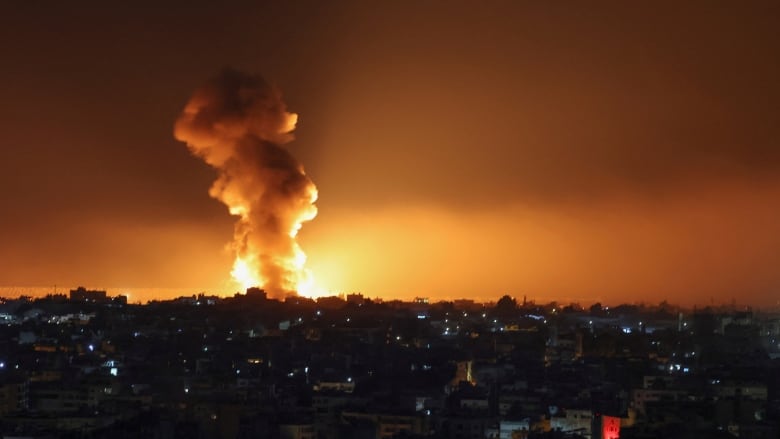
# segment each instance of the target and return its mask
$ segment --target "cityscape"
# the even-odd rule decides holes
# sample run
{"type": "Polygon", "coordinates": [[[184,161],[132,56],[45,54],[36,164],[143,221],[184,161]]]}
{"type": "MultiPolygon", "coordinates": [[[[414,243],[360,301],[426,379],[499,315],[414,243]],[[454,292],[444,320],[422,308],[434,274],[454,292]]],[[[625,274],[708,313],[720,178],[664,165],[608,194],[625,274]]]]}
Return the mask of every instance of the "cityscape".
{"type": "Polygon", "coordinates": [[[684,309],[666,302],[651,305],[543,304],[506,295],[489,304],[463,300],[433,302],[423,296],[410,301],[371,299],[358,293],[312,299],[296,296],[277,301],[256,287],[228,298],[202,294],[130,305],[125,296],[108,296],[105,291],[79,287],[66,294],[1,299],[0,308],[0,432],[4,438],[265,438],[294,439],[387,438],[515,439],[540,438],[777,438],[780,416],[780,311],[757,311],[736,304],[684,309]]]}
{"type": "Polygon", "coordinates": [[[518,0],[361,0],[68,2],[43,0],[0,2],[0,439],[778,439],[780,428],[780,3],[776,1],[535,2],[518,0]]]}

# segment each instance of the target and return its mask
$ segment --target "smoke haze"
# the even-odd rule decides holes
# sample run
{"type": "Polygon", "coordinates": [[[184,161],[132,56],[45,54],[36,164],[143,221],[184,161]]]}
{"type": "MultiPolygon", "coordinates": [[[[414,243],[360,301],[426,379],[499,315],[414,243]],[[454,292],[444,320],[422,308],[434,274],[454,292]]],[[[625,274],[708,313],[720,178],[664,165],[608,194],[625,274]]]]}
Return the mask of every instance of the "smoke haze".
{"type": "MultiPolygon", "coordinates": [[[[496,1],[402,2],[253,2],[240,8],[217,2],[190,2],[186,9],[167,1],[147,7],[89,0],[73,3],[0,2],[0,87],[5,105],[0,106],[0,285],[81,285],[102,289],[130,286],[180,288],[170,298],[204,291],[227,295],[238,290],[228,275],[239,249],[225,251],[235,227],[251,227],[205,193],[222,171],[206,165],[172,136],[172,127],[194,90],[226,64],[275,79],[290,109],[251,106],[257,118],[217,78],[199,93],[180,129],[201,142],[192,148],[221,168],[228,157],[254,170],[235,148],[262,133],[278,146],[288,140],[291,111],[306,119],[295,128],[295,142],[285,144],[327,197],[316,204],[329,213],[307,224],[297,238],[318,285],[332,294],[358,292],[388,299],[427,296],[434,300],[465,297],[494,300],[504,294],[550,299],[589,298],[612,304],[628,301],[710,303],[780,304],[780,57],[780,2],[604,2],[599,5],[496,1]]],[[[241,85],[247,75],[234,74],[234,87],[273,94],[267,84],[241,85]]],[[[260,278],[259,261],[241,260],[245,279],[260,278]]],[[[278,95],[251,99],[280,104],[278,95]]]]}
{"type": "Polygon", "coordinates": [[[282,146],[292,140],[298,115],[288,112],[279,90],[258,76],[227,69],[195,91],[176,123],[174,133],[177,139],[186,143],[192,153],[216,169],[219,175],[209,191],[210,195],[227,205],[231,214],[238,216],[231,246],[236,255],[232,276],[242,287],[261,286],[272,296],[281,297],[297,293],[308,277],[304,269],[305,256],[296,241],[296,235],[303,222],[313,219],[317,212],[314,202],[317,196],[316,187],[304,171],[303,166],[282,146]]]}

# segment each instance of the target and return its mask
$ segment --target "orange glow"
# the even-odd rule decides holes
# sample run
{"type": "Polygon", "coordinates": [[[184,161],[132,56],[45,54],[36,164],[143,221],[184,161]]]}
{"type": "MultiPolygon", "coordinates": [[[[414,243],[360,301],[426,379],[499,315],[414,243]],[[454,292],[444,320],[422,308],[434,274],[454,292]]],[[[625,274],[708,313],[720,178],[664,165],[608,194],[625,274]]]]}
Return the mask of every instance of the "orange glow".
{"type": "MultiPolygon", "coordinates": [[[[295,281],[295,290],[299,295],[311,298],[316,298],[331,295],[324,287],[317,284],[311,271],[304,268],[306,257],[302,250],[299,247],[296,252],[296,257],[294,262],[297,278],[295,281]]],[[[245,290],[251,287],[262,286],[265,282],[260,276],[256,268],[256,262],[251,261],[251,257],[244,257],[236,256],[231,273],[233,280],[241,289],[245,290]]]]}
{"type": "Polygon", "coordinates": [[[665,210],[658,209],[656,204],[616,199],[592,209],[586,206],[511,206],[475,212],[408,206],[369,210],[331,210],[305,229],[300,240],[309,252],[308,265],[319,281],[335,292],[361,292],[371,297],[411,300],[414,296],[427,296],[436,300],[466,298],[490,301],[507,294],[541,302],[547,301],[620,304],[641,299],[653,304],[664,300],[685,305],[710,302],[712,297],[727,297],[745,290],[745,302],[767,305],[777,300],[770,294],[776,282],[776,249],[779,242],[776,204],[765,202],[780,195],[780,186],[755,189],[750,193],[738,186],[719,185],[709,191],[699,190],[694,196],[665,201],[665,210]],[[741,286],[749,283],[755,287],[748,292],[741,286]]]}
{"type": "Polygon", "coordinates": [[[313,273],[309,270],[304,270],[302,275],[297,284],[297,291],[299,295],[311,298],[318,298],[332,295],[323,287],[316,283],[313,273]]]}
{"type": "MultiPolygon", "coordinates": [[[[297,242],[293,242],[292,257],[288,260],[279,260],[278,263],[287,265],[294,278],[287,281],[299,295],[314,298],[328,295],[327,289],[317,284],[311,271],[305,268],[307,257],[297,242]]],[[[237,251],[231,272],[232,281],[244,290],[251,287],[262,287],[267,282],[260,273],[261,267],[260,262],[251,251],[237,251]]],[[[317,199],[318,195],[316,187],[312,186],[309,193],[311,208],[302,210],[297,220],[292,223],[291,228],[288,234],[291,238],[295,238],[300,230],[303,222],[313,220],[317,214],[317,209],[312,206],[317,199]]],[[[236,199],[235,204],[227,206],[232,215],[240,216],[245,221],[248,210],[242,199],[236,199]]],[[[226,201],[232,199],[226,197],[226,201]]]]}
{"type": "Polygon", "coordinates": [[[175,11],[126,8],[117,24],[113,8],[86,8],[83,14],[61,1],[62,13],[43,13],[33,7],[3,7],[5,38],[0,40],[6,68],[0,70],[4,91],[0,137],[0,183],[4,188],[0,221],[0,285],[45,286],[44,293],[80,285],[120,293],[132,286],[133,301],[205,293],[231,296],[246,285],[264,287],[271,298],[359,292],[368,297],[496,300],[505,294],[537,301],[624,303],[739,304],[780,307],[780,150],[778,143],[779,68],[778,14],[748,2],[700,5],[683,1],[667,6],[618,2],[596,10],[588,3],[562,8],[551,2],[492,2],[488,8],[474,2],[415,2],[412,14],[406,2],[348,2],[350,6],[322,7],[304,14],[295,2],[259,2],[251,8],[196,7],[175,11]],[[227,64],[268,75],[269,84],[233,73],[229,81],[210,82],[186,99],[208,72],[227,64]],[[172,146],[170,128],[198,158],[188,157],[185,145],[172,146]],[[316,214],[314,181],[323,194],[316,214]],[[76,20],[64,29],[62,16],[76,20]]]}
{"type": "Polygon", "coordinates": [[[231,273],[236,283],[245,289],[254,286],[263,288],[273,297],[283,297],[297,293],[305,284],[308,291],[313,289],[304,268],[306,257],[295,239],[303,222],[312,220],[318,212],[314,204],[317,197],[316,188],[299,161],[282,146],[294,139],[293,131],[297,122],[297,114],[288,112],[279,91],[260,77],[229,69],[225,69],[194,92],[174,126],[174,136],[186,144],[192,153],[216,169],[219,175],[208,193],[226,205],[231,214],[239,217],[234,226],[233,240],[229,248],[236,254],[231,273]]]}
{"type": "Polygon", "coordinates": [[[259,277],[256,271],[251,268],[251,264],[244,259],[237,256],[235,260],[231,274],[235,282],[244,290],[251,287],[262,285],[263,281],[259,277]]]}
{"type": "Polygon", "coordinates": [[[280,130],[280,134],[286,134],[292,132],[295,128],[297,123],[298,115],[294,113],[288,113],[280,130]]]}

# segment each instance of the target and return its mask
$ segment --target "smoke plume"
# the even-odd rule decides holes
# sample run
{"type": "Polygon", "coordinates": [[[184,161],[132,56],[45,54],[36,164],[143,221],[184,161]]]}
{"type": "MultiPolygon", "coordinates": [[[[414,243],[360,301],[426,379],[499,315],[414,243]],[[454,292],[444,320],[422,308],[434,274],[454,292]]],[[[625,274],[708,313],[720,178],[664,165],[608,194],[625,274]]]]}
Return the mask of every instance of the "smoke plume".
{"type": "Polygon", "coordinates": [[[242,287],[261,286],[272,296],[280,297],[304,292],[311,279],[304,267],[306,258],[296,241],[296,236],[303,222],[313,219],[317,213],[316,205],[317,190],[301,164],[282,146],[292,140],[298,115],[288,112],[279,90],[258,76],[227,69],[195,91],[175,124],[174,134],[177,139],[186,143],[190,151],[218,171],[218,177],[210,189],[210,195],[227,205],[231,214],[238,217],[231,246],[236,255],[231,275],[242,287]]]}

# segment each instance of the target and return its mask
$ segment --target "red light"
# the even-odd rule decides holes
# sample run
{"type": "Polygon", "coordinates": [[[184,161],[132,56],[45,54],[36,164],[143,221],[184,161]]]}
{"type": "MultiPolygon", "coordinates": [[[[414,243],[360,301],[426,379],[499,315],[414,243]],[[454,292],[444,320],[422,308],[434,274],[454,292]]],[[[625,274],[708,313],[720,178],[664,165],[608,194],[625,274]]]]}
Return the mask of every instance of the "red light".
{"type": "Polygon", "coordinates": [[[620,425],[620,418],[611,416],[603,416],[601,424],[601,435],[602,439],[619,439],[620,425]]]}

